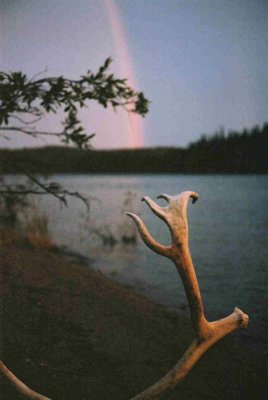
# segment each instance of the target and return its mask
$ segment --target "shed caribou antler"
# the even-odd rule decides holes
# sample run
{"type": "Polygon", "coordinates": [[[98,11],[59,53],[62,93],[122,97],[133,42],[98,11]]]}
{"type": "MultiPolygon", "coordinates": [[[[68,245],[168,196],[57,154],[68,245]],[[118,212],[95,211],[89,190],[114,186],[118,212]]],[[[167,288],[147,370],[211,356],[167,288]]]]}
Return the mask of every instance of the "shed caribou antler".
{"type": "MultiPolygon", "coordinates": [[[[164,194],[157,197],[165,199],[168,203],[166,207],[161,207],[148,197],[142,198],[149,206],[153,212],[167,224],[171,233],[172,241],[172,246],[167,246],[161,245],[151,236],[142,220],[136,215],[132,213],[127,214],[135,221],[142,239],[148,247],[158,254],[166,257],[170,259],[174,262],[182,280],[190,307],[191,318],[195,334],[195,338],[192,343],[175,366],[164,377],[144,391],[136,395],[130,400],[149,400],[158,397],[165,392],[173,388],[183,379],[206,350],[223,337],[233,331],[239,328],[246,328],[249,320],[248,316],[242,312],[239,308],[235,308],[234,312],[225,318],[212,322],[207,321],[204,314],[201,296],[197,279],[188,246],[188,237],[187,206],[189,198],[192,198],[194,203],[198,198],[198,193],[188,191],[176,196],[171,196],[164,194]]],[[[48,398],[34,391],[28,387],[22,382],[0,361],[0,378],[9,382],[18,392],[24,399],[41,400],[49,400],[48,398]]]]}
{"type": "Polygon", "coordinates": [[[238,308],[235,308],[234,312],[225,318],[209,323],[205,317],[202,300],[196,275],[189,250],[188,241],[187,207],[189,198],[195,203],[199,197],[196,192],[187,191],[175,196],[171,196],[164,194],[157,197],[167,201],[167,206],[163,207],[160,206],[147,196],[142,199],[146,202],[153,212],[166,223],[170,231],[172,240],[171,246],[165,246],[157,242],[148,231],[145,225],[139,217],[131,212],[127,214],[135,221],[141,237],[146,245],[156,253],[172,260],[176,267],[182,280],[189,304],[192,323],[195,333],[195,338],[189,347],[175,366],[164,377],[144,391],[135,396],[130,400],[147,400],[159,397],[163,393],[173,388],[183,379],[206,350],[223,337],[233,331],[239,328],[247,328],[249,317],[238,308]]]}

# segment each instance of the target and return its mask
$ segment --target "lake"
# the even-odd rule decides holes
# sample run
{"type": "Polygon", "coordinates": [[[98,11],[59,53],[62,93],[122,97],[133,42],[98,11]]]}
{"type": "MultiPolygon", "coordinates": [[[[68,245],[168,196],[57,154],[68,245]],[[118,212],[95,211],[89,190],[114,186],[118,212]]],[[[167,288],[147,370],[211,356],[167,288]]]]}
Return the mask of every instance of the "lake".
{"type": "MultiPolygon", "coordinates": [[[[195,205],[189,202],[188,213],[190,249],[199,282],[206,315],[209,320],[218,319],[230,313],[237,306],[250,315],[250,323],[247,332],[240,333],[246,341],[257,343],[268,353],[267,343],[268,317],[267,307],[268,299],[268,176],[188,175],[57,175],[52,178],[68,189],[78,191],[91,198],[89,215],[81,201],[70,199],[68,208],[60,207],[56,200],[47,198],[40,201],[40,208],[49,216],[51,233],[56,242],[88,257],[92,266],[116,280],[132,286],[138,291],[144,293],[156,301],[182,313],[189,312],[183,287],[174,265],[168,260],[157,255],[147,248],[137,235],[133,221],[125,215],[127,211],[138,213],[146,224],[154,238],[164,244],[168,244],[170,239],[168,230],[165,224],[153,214],[146,204],[139,201],[145,194],[156,200],[156,196],[162,193],[174,195],[186,190],[197,191],[201,197],[195,205]]],[[[158,200],[160,205],[165,205],[164,200],[158,200]]]]}

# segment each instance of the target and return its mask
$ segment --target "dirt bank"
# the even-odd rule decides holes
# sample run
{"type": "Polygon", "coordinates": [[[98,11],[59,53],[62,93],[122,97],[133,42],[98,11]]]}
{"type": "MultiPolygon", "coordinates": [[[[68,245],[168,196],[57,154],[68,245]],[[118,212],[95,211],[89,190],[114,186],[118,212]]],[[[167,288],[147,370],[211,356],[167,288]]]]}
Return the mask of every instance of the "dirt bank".
{"type": "MultiPolygon", "coordinates": [[[[1,271],[1,358],[12,371],[32,388],[56,400],[121,400],[129,398],[158,379],[173,366],[191,341],[192,333],[188,320],[168,311],[130,289],[112,282],[103,276],[59,253],[55,250],[33,247],[21,240],[9,240],[2,244],[0,251],[1,271]]],[[[264,362],[259,356],[244,348],[237,337],[228,337],[216,345],[202,358],[179,388],[162,398],[169,399],[199,400],[204,399],[265,399],[267,372],[264,362]]],[[[2,385],[2,400],[17,398],[6,387],[2,385]]]]}

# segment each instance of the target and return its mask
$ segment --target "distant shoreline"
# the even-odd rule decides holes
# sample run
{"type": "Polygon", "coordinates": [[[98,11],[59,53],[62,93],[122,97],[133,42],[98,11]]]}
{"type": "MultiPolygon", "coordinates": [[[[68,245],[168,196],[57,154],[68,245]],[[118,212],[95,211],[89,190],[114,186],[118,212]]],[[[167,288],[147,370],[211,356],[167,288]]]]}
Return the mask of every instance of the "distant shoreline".
{"type": "Polygon", "coordinates": [[[0,149],[0,170],[2,174],[17,174],[22,172],[46,174],[120,174],[221,174],[247,174],[258,174],[264,175],[268,174],[268,123],[261,128],[257,127],[239,133],[231,131],[227,136],[222,133],[218,133],[211,137],[202,136],[199,141],[190,144],[187,148],[171,147],[164,147],[110,150],[82,150],[75,148],[59,146],[52,146],[37,148],[13,149],[0,149]]]}

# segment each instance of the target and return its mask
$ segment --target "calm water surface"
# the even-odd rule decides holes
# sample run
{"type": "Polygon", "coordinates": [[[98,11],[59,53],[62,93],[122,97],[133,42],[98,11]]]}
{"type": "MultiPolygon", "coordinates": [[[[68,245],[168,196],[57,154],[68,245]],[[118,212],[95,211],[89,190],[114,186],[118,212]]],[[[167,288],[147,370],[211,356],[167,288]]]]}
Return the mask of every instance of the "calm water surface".
{"type": "MultiPolygon", "coordinates": [[[[74,190],[93,197],[89,217],[83,204],[76,200],[70,200],[68,208],[60,208],[57,201],[50,199],[42,200],[41,207],[49,216],[51,233],[57,242],[89,257],[93,266],[117,280],[130,284],[156,301],[182,312],[188,312],[188,307],[183,288],[174,266],[170,261],[157,255],[147,248],[138,237],[136,244],[124,244],[119,239],[125,235],[133,236],[136,232],[133,221],[125,216],[126,211],[131,211],[139,214],[147,225],[153,236],[162,243],[169,244],[169,233],[165,224],[151,212],[145,203],[140,202],[141,196],[148,195],[155,200],[157,195],[164,193],[174,195],[186,190],[198,191],[200,198],[195,205],[189,204],[188,211],[190,246],[192,257],[195,265],[205,309],[208,319],[217,319],[231,313],[236,305],[251,316],[248,332],[242,334],[249,340],[257,340],[263,343],[264,349],[268,328],[268,246],[268,176],[185,176],[163,175],[128,176],[124,175],[98,175],[58,176],[52,177],[70,190],[74,190]],[[103,237],[110,237],[110,245],[103,246],[103,237]]],[[[159,204],[166,204],[162,199],[159,204]]]]}

